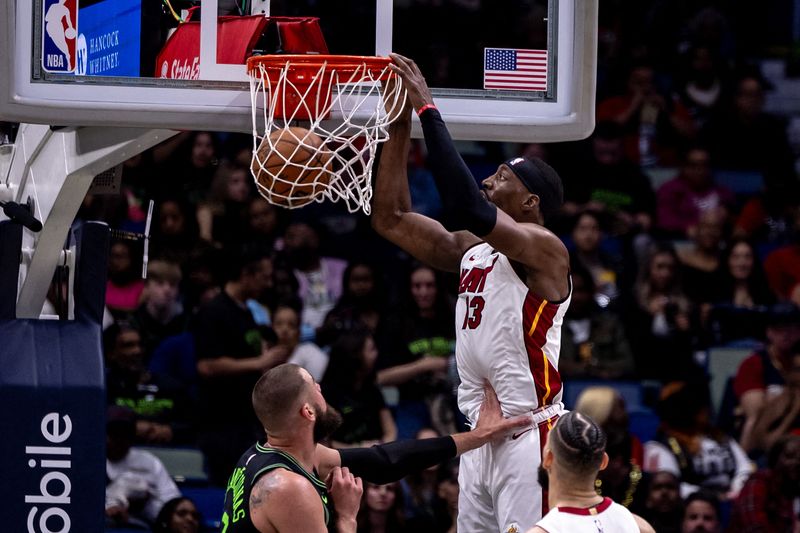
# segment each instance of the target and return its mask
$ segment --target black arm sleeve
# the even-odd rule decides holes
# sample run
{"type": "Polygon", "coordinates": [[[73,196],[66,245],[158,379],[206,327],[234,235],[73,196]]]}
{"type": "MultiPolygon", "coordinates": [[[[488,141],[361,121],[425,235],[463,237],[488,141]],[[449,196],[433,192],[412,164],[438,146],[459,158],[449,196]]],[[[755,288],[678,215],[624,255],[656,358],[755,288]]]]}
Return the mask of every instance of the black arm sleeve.
{"type": "Polygon", "coordinates": [[[423,112],[420,118],[428,152],[428,165],[432,173],[443,203],[447,227],[451,230],[468,230],[478,236],[484,236],[492,231],[496,223],[497,212],[495,206],[489,202],[480,194],[478,186],[469,169],[455,148],[446,126],[438,110],[432,108],[423,112]]]}
{"type": "Polygon", "coordinates": [[[384,484],[399,480],[409,474],[443,462],[456,456],[457,450],[455,442],[451,436],[417,440],[404,440],[373,446],[369,448],[359,448],[343,449],[339,451],[342,467],[347,467],[354,475],[376,484],[384,484]]]}

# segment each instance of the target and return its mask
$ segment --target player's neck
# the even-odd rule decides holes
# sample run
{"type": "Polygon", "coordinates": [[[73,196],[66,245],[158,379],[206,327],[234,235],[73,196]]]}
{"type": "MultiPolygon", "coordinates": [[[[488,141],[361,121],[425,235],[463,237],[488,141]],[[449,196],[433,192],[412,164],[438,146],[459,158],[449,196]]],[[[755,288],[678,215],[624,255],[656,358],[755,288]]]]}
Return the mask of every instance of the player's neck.
{"type": "Polygon", "coordinates": [[[311,438],[302,438],[295,434],[285,436],[277,435],[269,435],[267,442],[267,446],[280,450],[290,455],[305,469],[309,472],[312,472],[315,466],[315,454],[316,446],[311,438]]]}
{"type": "Polygon", "coordinates": [[[561,506],[566,507],[589,508],[602,502],[603,498],[594,490],[593,483],[588,483],[583,486],[573,483],[560,483],[551,475],[549,485],[548,503],[551,509],[561,506]]]}

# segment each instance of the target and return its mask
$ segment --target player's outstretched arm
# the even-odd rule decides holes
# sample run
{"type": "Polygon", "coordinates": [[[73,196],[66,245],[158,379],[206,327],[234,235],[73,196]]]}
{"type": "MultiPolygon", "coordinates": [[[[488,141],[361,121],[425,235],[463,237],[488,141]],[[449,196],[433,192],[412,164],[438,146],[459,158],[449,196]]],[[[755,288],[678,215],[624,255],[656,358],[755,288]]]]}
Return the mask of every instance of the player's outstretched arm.
{"type": "Polygon", "coordinates": [[[398,54],[392,54],[393,63],[392,68],[403,80],[412,106],[419,112],[428,151],[428,161],[442,199],[445,215],[452,227],[469,230],[512,259],[547,277],[552,277],[559,289],[556,294],[543,296],[552,300],[566,296],[569,257],[565,246],[552,232],[536,224],[518,223],[491,203],[481,193],[477,183],[455,147],[442,117],[433,104],[433,98],[419,69],[413,61],[398,54]]]}
{"type": "Polygon", "coordinates": [[[380,158],[374,191],[372,221],[373,228],[386,239],[394,243],[421,261],[442,270],[454,272],[458,271],[462,254],[470,246],[478,242],[476,237],[465,232],[450,233],[437,221],[411,211],[411,204],[407,174],[407,161],[410,144],[411,121],[410,116],[411,110],[407,102],[401,116],[389,127],[389,140],[384,144],[380,158]]]}
{"type": "Polygon", "coordinates": [[[365,448],[357,448],[334,450],[317,444],[316,461],[318,471],[323,477],[331,469],[341,466],[348,467],[353,474],[373,483],[382,484],[393,482],[413,473],[446,461],[465,452],[479,447],[491,441],[502,438],[516,430],[531,426],[531,418],[525,415],[509,419],[503,417],[499,402],[493,388],[486,382],[484,386],[485,396],[478,423],[472,431],[461,433],[451,436],[427,439],[397,441],[365,448]]]}

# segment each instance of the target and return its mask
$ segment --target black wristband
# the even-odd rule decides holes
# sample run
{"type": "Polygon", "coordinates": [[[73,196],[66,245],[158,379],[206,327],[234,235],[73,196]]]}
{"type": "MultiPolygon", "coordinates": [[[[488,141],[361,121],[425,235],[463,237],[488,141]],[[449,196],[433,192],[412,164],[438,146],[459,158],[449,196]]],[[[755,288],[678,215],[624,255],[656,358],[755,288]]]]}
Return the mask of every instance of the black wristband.
{"type": "Polygon", "coordinates": [[[456,444],[451,436],[437,438],[414,440],[404,440],[373,446],[369,448],[355,448],[339,450],[342,467],[347,467],[354,475],[372,483],[383,484],[399,480],[411,473],[416,472],[443,462],[456,456],[457,452],[456,444]]]}

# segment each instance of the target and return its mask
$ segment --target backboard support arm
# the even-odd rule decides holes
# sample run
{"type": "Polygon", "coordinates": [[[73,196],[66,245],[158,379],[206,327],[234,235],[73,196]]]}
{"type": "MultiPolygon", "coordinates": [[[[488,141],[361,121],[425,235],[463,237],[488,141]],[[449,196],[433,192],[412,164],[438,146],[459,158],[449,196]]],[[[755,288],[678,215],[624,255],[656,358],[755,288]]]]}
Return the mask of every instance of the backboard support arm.
{"type": "Polygon", "coordinates": [[[32,214],[44,224],[42,230],[36,234],[24,228],[16,307],[17,318],[39,318],[51,282],[62,252],[68,232],[93,180],[96,175],[179,133],[173,130],[105,127],[80,127],[55,130],[46,125],[22,124],[17,135],[13,157],[7,178],[0,186],[12,190],[15,202],[26,203],[30,198],[33,210],[32,214]]]}

